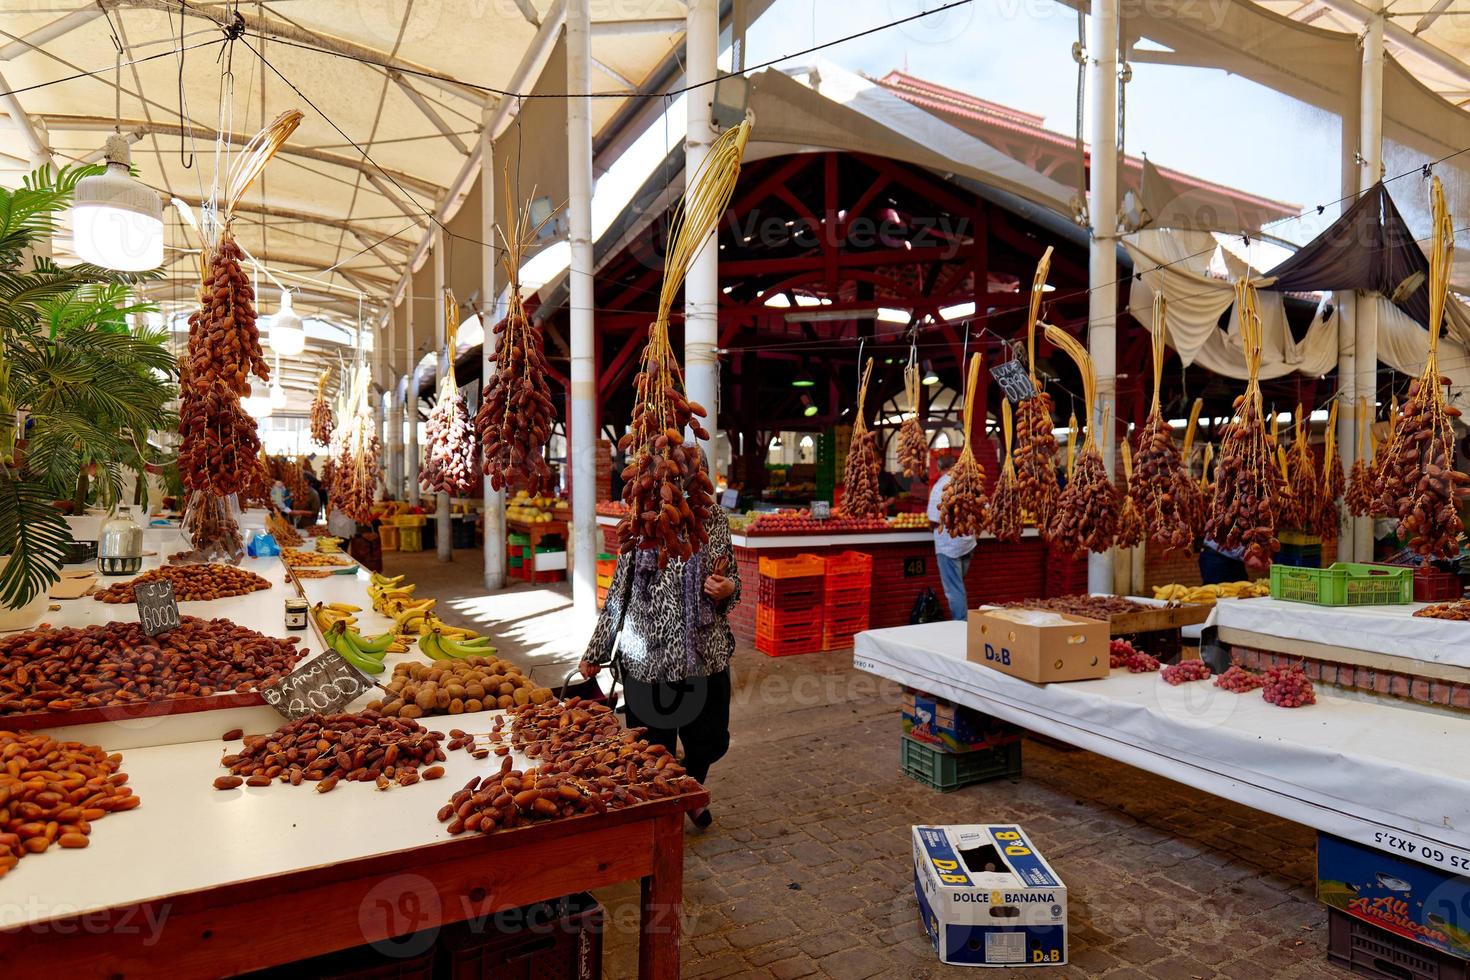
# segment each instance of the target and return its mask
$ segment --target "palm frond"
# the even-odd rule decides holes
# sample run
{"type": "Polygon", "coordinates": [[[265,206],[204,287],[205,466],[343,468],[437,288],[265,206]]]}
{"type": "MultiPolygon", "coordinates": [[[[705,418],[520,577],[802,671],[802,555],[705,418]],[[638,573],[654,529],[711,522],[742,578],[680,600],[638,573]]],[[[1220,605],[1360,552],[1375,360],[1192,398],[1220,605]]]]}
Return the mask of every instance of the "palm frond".
{"type": "Polygon", "coordinates": [[[51,497],[40,484],[0,478],[0,554],[9,554],[9,560],[0,571],[0,604],[14,609],[24,605],[49,588],[58,578],[71,536],[63,516],[51,504],[51,497]]]}

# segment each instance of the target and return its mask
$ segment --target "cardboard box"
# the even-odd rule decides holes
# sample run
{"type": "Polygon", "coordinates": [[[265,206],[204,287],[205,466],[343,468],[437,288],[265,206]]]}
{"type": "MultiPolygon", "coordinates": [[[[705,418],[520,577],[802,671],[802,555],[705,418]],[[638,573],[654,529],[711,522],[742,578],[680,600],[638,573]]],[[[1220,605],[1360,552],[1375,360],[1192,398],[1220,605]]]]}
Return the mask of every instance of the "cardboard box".
{"type": "Polygon", "coordinates": [[[1018,826],[1011,825],[913,826],[914,886],[922,921],[941,962],[952,965],[1004,967],[1065,965],[1067,961],[1067,896],[1064,884],[1018,826]]]}
{"type": "Polygon", "coordinates": [[[905,689],[901,703],[902,732],[912,738],[951,752],[963,752],[1012,744],[1020,738],[1020,731],[1016,726],[962,705],[957,705],[945,699],[910,689],[905,689]]]}
{"type": "Polygon", "coordinates": [[[983,607],[969,613],[967,655],[969,660],[1032,682],[1041,683],[1101,678],[1109,674],[1109,626],[1108,622],[1045,611],[983,607]]]}
{"type": "Polygon", "coordinates": [[[1318,900],[1384,930],[1458,958],[1470,959],[1470,880],[1463,876],[1425,865],[1411,859],[1325,834],[1318,834],[1318,900]]]}

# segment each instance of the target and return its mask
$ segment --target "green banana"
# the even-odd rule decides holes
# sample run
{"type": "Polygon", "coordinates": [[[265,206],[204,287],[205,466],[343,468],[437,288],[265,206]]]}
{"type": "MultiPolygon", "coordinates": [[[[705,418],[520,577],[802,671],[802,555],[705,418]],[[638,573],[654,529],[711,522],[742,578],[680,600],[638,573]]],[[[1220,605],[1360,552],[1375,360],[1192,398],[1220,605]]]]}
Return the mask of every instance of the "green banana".
{"type": "Polygon", "coordinates": [[[419,635],[418,640],[419,649],[431,660],[436,661],[450,659],[450,655],[441,648],[439,644],[440,637],[433,631],[419,635]]]}
{"type": "Polygon", "coordinates": [[[383,673],[386,667],[381,657],[360,651],[353,643],[344,624],[334,624],[325,634],[328,646],[350,664],[364,673],[373,674],[383,673]]]}
{"type": "Polygon", "coordinates": [[[346,634],[355,647],[361,652],[379,658],[386,653],[395,638],[393,632],[389,631],[372,638],[367,638],[354,630],[348,629],[346,634]]]}
{"type": "Polygon", "coordinates": [[[458,641],[459,645],[467,647],[472,647],[492,652],[496,649],[490,645],[490,637],[486,636],[477,637],[458,641]]]}
{"type": "Polygon", "coordinates": [[[493,648],[481,645],[473,645],[452,639],[434,630],[438,635],[435,641],[441,650],[451,657],[459,659],[474,656],[482,656],[493,651],[493,648]]]}

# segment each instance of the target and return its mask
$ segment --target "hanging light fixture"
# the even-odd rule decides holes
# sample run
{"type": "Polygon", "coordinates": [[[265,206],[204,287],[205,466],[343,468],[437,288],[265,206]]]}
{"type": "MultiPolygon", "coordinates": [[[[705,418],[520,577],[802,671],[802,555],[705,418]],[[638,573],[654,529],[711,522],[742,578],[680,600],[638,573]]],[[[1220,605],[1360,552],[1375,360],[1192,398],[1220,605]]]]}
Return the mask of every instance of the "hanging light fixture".
{"type": "Polygon", "coordinates": [[[922,383],[927,386],[933,386],[940,383],[940,379],[934,369],[931,361],[926,358],[923,362],[923,372],[922,383]]]}
{"type": "Polygon", "coordinates": [[[273,411],[286,408],[287,402],[287,396],[280,383],[280,356],[278,352],[275,357],[274,369],[268,395],[269,404],[273,411]]]}
{"type": "Polygon", "coordinates": [[[258,421],[264,420],[270,417],[274,410],[271,397],[265,396],[252,395],[241,400],[241,406],[250,416],[258,421]]]}
{"type": "Polygon", "coordinates": [[[801,388],[809,388],[815,386],[815,380],[809,372],[803,369],[792,379],[792,387],[801,388]]]}
{"type": "Polygon", "coordinates": [[[809,395],[803,394],[800,400],[803,407],[803,415],[809,418],[818,414],[819,409],[809,395]]]}
{"type": "Polygon", "coordinates": [[[281,356],[290,357],[298,356],[304,351],[306,338],[303,321],[294,311],[289,290],[282,289],[279,311],[271,319],[269,342],[272,349],[281,356]]]}
{"type": "Polygon", "coordinates": [[[104,154],[106,168],[103,173],[81,178],[76,187],[70,212],[73,231],[73,248],[80,259],[91,264],[119,271],[148,271],[163,263],[163,237],[162,204],[158,194],[132,176],[129,171],[130,153],[127,138],[116,134],[107,139],[104,154]]]}

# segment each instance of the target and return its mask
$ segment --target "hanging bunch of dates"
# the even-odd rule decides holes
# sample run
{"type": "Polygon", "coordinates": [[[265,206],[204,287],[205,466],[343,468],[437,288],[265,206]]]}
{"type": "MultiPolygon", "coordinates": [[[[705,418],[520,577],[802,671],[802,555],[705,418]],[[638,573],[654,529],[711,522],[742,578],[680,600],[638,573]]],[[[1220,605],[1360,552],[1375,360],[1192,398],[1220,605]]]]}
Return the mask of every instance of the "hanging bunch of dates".
{"type": "Polygon", "coordinates": [[[329,447],[335,424],[333,409],[326,392],[332,369],[328,368],[320,373],[315,394],[310,410],[310,430],[313,442],[323,447],[329,447]]]}
{"type": "Polygon", "coordinates": [[[981,432],[984,428],[985,406],[979,399],[979,375],[982,357],[977,353],[972,355],[968,367],[964,409],[964,445],[959,458],[950,471],[950,480],[943,490],[939,508],[939,524],[950,534],[957,537],[974,537],[986,530],[988,502],[986,493],[984,469],[973,453],[974,416],[979,415],[981,432]]]}
{"type": "Polygon", "coordinates": [[[687,397],[682,374],[668,338],[669,314],[691,264],[712,233],[729,202],[739,174],[741,157],[750,133],[749,118],[718,136],[700,167],[687,179],[685,195],[674,209],[658,306],[636,380],[635,401],[630,430],[619,443],[631,457],[624,471],[624,499],[629,508],[620,525],[621,548],[625,553],[640,549],[655,550],[661,568],[672,558],[687,559],[708,542],[707,520],[713,508],[713,482],[705,470],[705,459],[698,440],[710,438],[699,420],[707,416],[705,407],[687,397]]]}
{"type": "Polygon", "coordinates": [[[1446,390],[1452,379],[1439,373],[1437,357],[1438,339],[1446,302],[1453,247],[1453,227],[1438,175],[1432,178],[1431,199],[1434,224],[1430,250],[1430,294],[1429,347],[1424,371],[1410,384],[1406,398],[1394,422],[1392,442],[1380,464],[1378,510],[1400,520],[1399,532],[1411,550],[1427,558],[1450,558],[1460,555],[1459,537],[1464,527],[1457,508],[1460,502],[1470,496],[1470,477],[1455,469],[1455,437],[1452,420],[1461,416],[1460,411],[1447,403],[1446,390]]]}
{"type": "Polygon", "coordinates": [[[1322,468],[1317,495],[1319,509],[1317,525],[1324,543],[1338,540],[1341,517],[1341,500],[1345,487],[1345,477],[1340,455],[1337,447],[1336,432],[1338,416],[1338,402],[1334,400],[1330,409],[1325,433],[1322,468]]]}
{"type": "Polygon", "coordinates": [[[1241,549],[1248,565],[1264,565],[1279,549],[1277,529],[1282,481],[1275,455],[1275,444],[1266,429],[1258,377],[1261,355],[1261,328],[1254,286],[1243,280],[1236,283],[1240,328],[1248,372],[1247,390],[1234,403],[1235,416],[1222,435],[1215,465],[1214,490],[1204,535],[1225,551],[1241,549]]]}
{"type": "Polygon", "coordinates": [[[1045,337],[1075,360],[1083,381],[1085,409],[1089,425],[1066,488],[1062,491],[1051,525],[1051,541],[1062,552],[1080,556],[1088,551],[1103,552],[1113,546],[1118,532],[1122,499],[1117,487],[1109,476],[1094,431],[1108,433],[1110,429],[1108,413],[1104,412],[1100,424],[1093,424],[1096,395],[1096,377],[1091,358],[1083,346],[1069,334],[1055,327],[1047,326],[1045,337]]]}
{"type": "Polygon", "coordinates": [[[188,351],[189,373],[198,383],[219,382],[241,397],[249,394],[252,376],[264,381],[269,381],[269,369],[263,355],[257,323],[254,293],[250,279],[242,266],[244,255],[226,224],[216,247],[210,253],[208,273],[201,290],[201,306],[197,322],[192,317],[188,351]]]}
{"type": "Polygon", "coordinates": [[[534,495],[553,491],[552,471],[545,458],[545,446],[555,421],[541,329],[527,314],[522,301],[519,274],[526,249],[535,243],[542,228],[555,212],[538,223],[531,222],[529,201],[516,215],[509,234],[503,233],[503,264],[509,284],[507,316],[494,326],[495,346],[495,370],[485,389],[474,423],[480,446],[482,469],[493,489],[524,488],[534,495]]]}
{"type": "Polygon", "coordinates": [[[1062,491],[1057,478],[1058,446],[1053,432],[1055,407],[1050,394],[1043,390],[1036,371],[1035,336],[1053,248],[1048,245],[1034,273],[1030,300],[1028,324],[1028,369],[1035,394],[1016,404],[1014,462],[1023,509],[1031,514],[1038,527],[1044,530],[1049,528],[1062,491]]]}
{"type": "Polygon", "coordinates": [[[922,421],[919,416],[921,391],[920,371],[913,351],[905,368],[904,379],[911,415],[902,422],[898,433],[897,459],[904,476],[912,480],[928,478],[928,443],[922,421]]]}
{"type": "Polygon", "coordinates": [[[1130,448],[1126,440],[1121,441],[1119,449],[1122,463],[1123,481],[1119,491],[1121,503],[1119,511],[1118,526],[1114,543],[1119,548],[1130,548],[1142,543],[1145,535],[1144,523],[1132,494],[1132,489],[1137,480],[1130,448]]]}
{"type": "Polygon", "coordinates": [[[1175,443],[1172,429],[1162,410],[1160,394],[1167,330],[1167,310],[1163,292],[1155,292],[1151,333],[1152,344],[1153,396],[1149,414],[1140,430],[1133,476],[1128,479],[1128,507],[1138,519],[1148,540],[1168,551],[1192,550],[1195,537],[1190,511],[1197,495],[1191,492],[1196,488],[1184,465],[1184,459],[1175,443]]]}
{"type": "Polygon", "coordinates": [[[1287,491],[1283,499],[1280,521],[1282,526],[1295,528],[1306,534],[1317,534],[1321,515],[1321,503],[1316,462],[1309,445],[1309,430],[1304,423],[1302,406],[1298,404],[1294,417],[1294,441],[1287,458],[1284,479],[1287,491]]]}
{"type": "Polygon", "coordinates": [[[425,460],[419,475],[424,490],[458,496],[471,492],[475,482],[475,435],[464,400],[459,391],[455,371],[458,325],[460,321],[460,308],[452,293],[446,289],[444,297],[446,333],[447,367],[439,383],[435,405],[431,409],[425,429],[425,460]]]}
{"type": "Polygon", "coordinates": [[[847,515],[854,517],[882,517],[885,509],[879,485],[881,462],[877,449],[876,436],[866,425],[865,400],[873,366],[873,359],[869,358],[865,366],[859,386],[856,414],[844,471],[844,492],[842,508],[847,515]]]}
{"type": "Polygon", "coordinates": [[[371,384],[370,371],[366,363],[359,363],[348,374],[338,415],[342,422],[335,434],[330,456],[330,504],[361,524],[370,522],[380,474],[381,454],[380,440],[375,430],[369,399],[371,384]]]}
{"type": "Polygon", "coordinates": [[[1344,501],[1349,513],[1356,518],[1371,515],[1376,494],[1376,480],[1373,461],[1365,458],[1365,448],[1372,444],[1369,422],[1371,418],[1366,398],[1360,398],[1356,411],[1357,427],[1357,452],[1349,473],[1344,501]]]}
{"type": "Polygon", "coordinates": [[[199,382],[191,373],[181,387],[179,470],[184,487],[189,490],[207,490],[224,496],[244,490],[258,479],[260,444],[256,421],[244,411],[240,397],[221,381],[199,382]]]}
{"type": "Polygon", "coordinates": [[[1020,490],[1012,457],[1013,435],[1013,418],[1010,400],[1002,396],[1001,405],[1005,459],[991,495],[988,517],[988,528],[999,542],[1014,543],[1020,541],[1024,525],[1020,490]]]}

